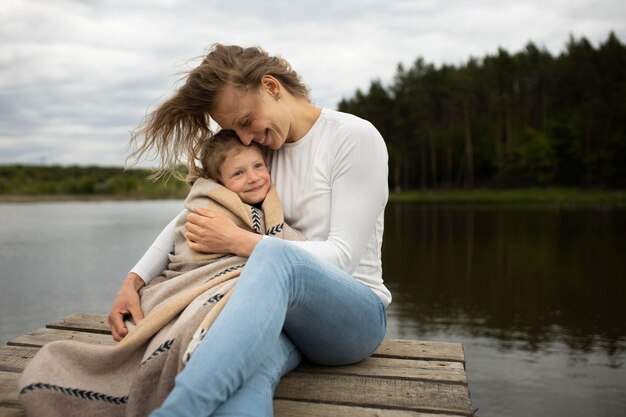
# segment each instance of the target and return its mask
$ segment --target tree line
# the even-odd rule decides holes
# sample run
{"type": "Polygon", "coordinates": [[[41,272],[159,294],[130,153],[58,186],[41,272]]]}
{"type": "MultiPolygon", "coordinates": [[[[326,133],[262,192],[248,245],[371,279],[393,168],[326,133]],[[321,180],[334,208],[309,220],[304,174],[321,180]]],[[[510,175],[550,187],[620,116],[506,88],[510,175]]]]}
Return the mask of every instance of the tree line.
{"type": "Polygon", "coordinates": [[[612,33],[596,48],[585,38],[570,37],[563,52],[555,56],[531,42],[520,52],[512,54],[501,48],[494,54],[479,59],[471,58],[463,64],[435,66],[418,57],[409,69],[400,64],[390,85],[385,86],[378,80],[372,81],[367,92],[357,90],[353,97],[342,99],[337,109],[361,116],[374,124],[386,140],[389,153],[391,189],[526,186],[626,187],[626,46],[612,33]]]}
{"type": "Polygon", "coordinates": [[[119,167],[105,167],[91,166],[87,167],[71,166],[66,167],[58,166],[6,165],[0,167],[0,195],[100,195],[124,198],[180,198],[186,195],[188,188],[184,182],[173,179],[169,181],[161,180],[154,181],[146,180],[153,171],[145,169],[126,169],[119,167]]]}

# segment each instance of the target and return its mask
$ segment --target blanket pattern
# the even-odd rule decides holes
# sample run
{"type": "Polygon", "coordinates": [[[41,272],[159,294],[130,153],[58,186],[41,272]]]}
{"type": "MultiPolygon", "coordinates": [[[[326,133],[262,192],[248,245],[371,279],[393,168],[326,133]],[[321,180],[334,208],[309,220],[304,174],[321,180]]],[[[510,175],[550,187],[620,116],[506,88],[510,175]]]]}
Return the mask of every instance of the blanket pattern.
{"type": "MultiPolygon", "coordinates": [[[[173,387],[175,377],[183,368],[228,300],[247,259],[233,255],[196,253],[187,246],[185,228],[186,216],[181,216],[176,225],[174,251],[169,257],[168,268],[140,291],[142,308],[145,318],[135,326],[129,324],[129,334],[120,342],[114,345],[102,345],[71,341],[57,341],[44,345],[26,367],[19,381],[20,399],[28,416],[66,417],[77,416],[145,416],[159,406],[173,387]]],[[[275,189],[271,188],[260,209],[242,203],[236,194],[210,180],[199,178],[193,186],[185,202],[186,209],[193,211],[195,207],[205,207],[225,214],[239,226],[256,233],[294,240],[303,240],[302,235],[285,224],[281,204],[275,189]]]]}

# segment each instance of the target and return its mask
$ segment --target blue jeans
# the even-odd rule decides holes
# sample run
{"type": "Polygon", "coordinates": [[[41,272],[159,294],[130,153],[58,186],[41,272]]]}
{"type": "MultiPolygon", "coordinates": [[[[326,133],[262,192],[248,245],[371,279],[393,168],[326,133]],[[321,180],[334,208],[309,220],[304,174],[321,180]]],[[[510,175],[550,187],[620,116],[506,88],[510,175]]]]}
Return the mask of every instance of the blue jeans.
{"type": "Polygon", "coordinates": [[[257,245],[245,267],[231,298],[181,373],[177,376],[174,388],[160,408],[151,413],[153,417],[176,416],[209,416],[225,411],[227,415],[252,416],[272,416],[271,397],[280,377],[297,365],[299,351],[310,361],[324,365],[337,365],[355,363],[370,355],[382,341],[386,330],[386,311],[383,303],[373,291],[342,270],[285,241],[275,238],[264,238],[257,245]],[[297,350],[291,348],[291,341],[297,346],[297,350]]]}

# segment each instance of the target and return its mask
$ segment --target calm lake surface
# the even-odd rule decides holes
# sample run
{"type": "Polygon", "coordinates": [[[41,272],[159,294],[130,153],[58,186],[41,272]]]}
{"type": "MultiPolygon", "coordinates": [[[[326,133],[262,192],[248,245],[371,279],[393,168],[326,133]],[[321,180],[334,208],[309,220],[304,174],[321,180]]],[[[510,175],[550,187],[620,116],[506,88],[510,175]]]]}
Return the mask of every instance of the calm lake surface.
{"type": "MultiPolygon", "coordinates": [[[[626,210],[604,207],[579,209],[532,206],[426,205],[390,202],[387,210],[384,249],[385,280],[395,298],[389,310],[389,337],[462,342],[464,346],[472,400],[480,416],[558,416],[626,416],[626,210]]],[[[77,311],[106,313],[123,278],[163,226],[181,210],[181,201],[143,202],[85,202],[25,204],[0,204],[0,343],[77,311]]]]}

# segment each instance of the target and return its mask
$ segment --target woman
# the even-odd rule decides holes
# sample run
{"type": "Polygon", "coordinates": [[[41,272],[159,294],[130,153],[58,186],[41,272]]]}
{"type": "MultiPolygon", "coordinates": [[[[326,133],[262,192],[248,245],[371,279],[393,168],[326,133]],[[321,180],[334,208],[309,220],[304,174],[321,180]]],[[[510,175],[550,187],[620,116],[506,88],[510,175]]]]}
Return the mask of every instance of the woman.
{"type": "MultiPolygon", "coordinates": [[[[370,355],[382,341],[386,328],[386,307],[392,299],[382,280],[381,253],[384,211],[388,195],[387,180],[387,151],[382,137],[370,123],[354,116],[318,107],[310,102],[307,89],[285,60],[270,56],[259,48],[246,48],[219,45],[214,46],[200,65],[189,73],[183,86],[168,100],[148,116],[134,136],[137,158],[154,150],[161,158],[163,172],[172,171],[183,156],[196,160],[197,145],[211,136],[210,119],[226,129],[234,129],[244,144],[255,142],[270,149],[271,176],[284,206],[285,220],[308,238],[303,242],[285,242],[245,231],[217,213],[200,209],[188,215],[187,231],[190,248],[202,252],[232,253],[250,258],[230,300],[176,380],[175,388],[153,416],[264,415],[271,415],[271,396],[280,376],[297,364],[297,352],[317,364],[330,365],[354,363],[370,355]]],[[[108,317],[114,336],[121,339],[126,332],[122,318],[129,314],[141,320],[137,291],[145,274],[132,272],[122,286],[108,317]]],[[[161,240],[173,240],[167,230],[162,233],[161,240]]],[[[167,259],[163,256],[151,264],[165,263],[167,259]]]]}

